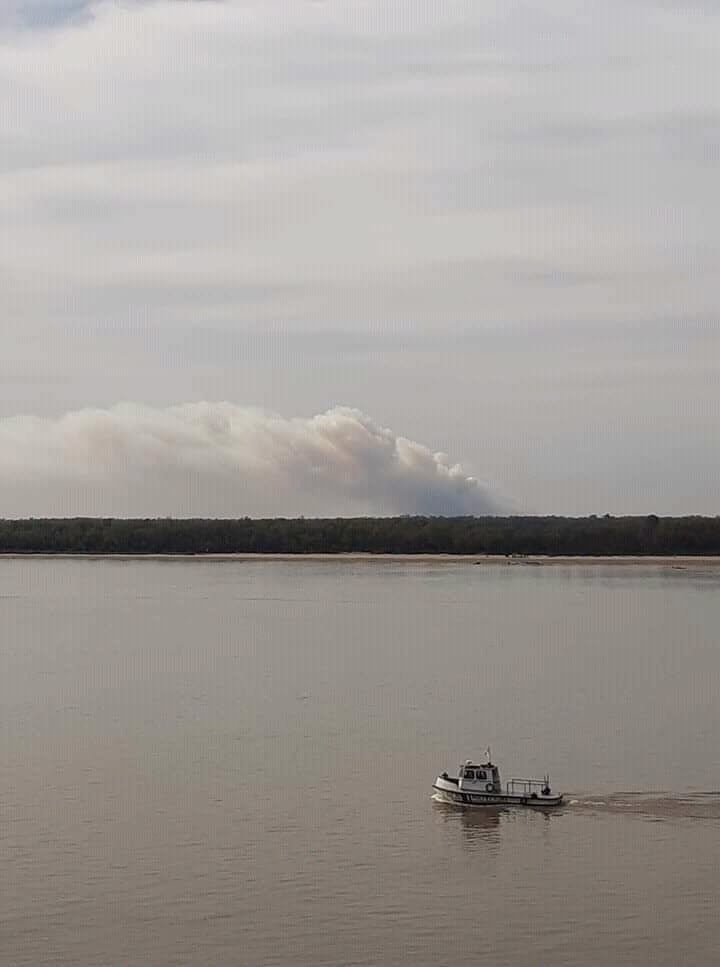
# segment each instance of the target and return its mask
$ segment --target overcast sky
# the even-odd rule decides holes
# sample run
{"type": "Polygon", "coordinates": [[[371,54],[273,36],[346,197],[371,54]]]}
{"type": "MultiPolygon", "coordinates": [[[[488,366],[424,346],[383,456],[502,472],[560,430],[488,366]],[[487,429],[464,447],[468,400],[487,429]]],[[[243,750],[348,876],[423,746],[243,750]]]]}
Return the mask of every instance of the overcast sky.
{"type": "Polygon", "coordinates": [[[0,516],[51,513],[226,513],[481,512],[502,507],[537,513],[720,513],[720,328],[718,317],[720,246],[720,5],[708,2],[545,0],[188,0],[89,4],[81,0],[0,0],[0,516]]]}

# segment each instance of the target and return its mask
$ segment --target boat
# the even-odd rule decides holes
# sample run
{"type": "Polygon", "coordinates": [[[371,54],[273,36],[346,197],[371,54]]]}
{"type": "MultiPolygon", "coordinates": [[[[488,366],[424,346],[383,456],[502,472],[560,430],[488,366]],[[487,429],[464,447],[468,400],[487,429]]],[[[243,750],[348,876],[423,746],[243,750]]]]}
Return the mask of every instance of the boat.
{"type": "Polygon", "coordinates": [[[553,793],[547,773],[542,779],[530,778],[510,778],[503,789],[498,766],[491,761],[490,748],[486,752],[486,761],[481,765],[469,760],[459,767],[457,777],[450,776],[445,771],[437,777],[433,785],[433,797],[437,801],[463,807],[502,807],[515,806],[548,809],[563,805],[563,795],[553,793]]]}

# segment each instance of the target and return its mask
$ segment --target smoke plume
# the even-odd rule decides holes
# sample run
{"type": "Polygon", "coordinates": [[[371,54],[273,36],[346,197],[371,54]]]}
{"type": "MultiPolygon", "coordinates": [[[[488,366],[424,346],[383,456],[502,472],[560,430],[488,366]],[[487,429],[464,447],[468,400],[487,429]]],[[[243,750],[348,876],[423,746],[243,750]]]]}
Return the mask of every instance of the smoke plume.
{"type": "Polygon", "coordinates": [[[495,498],[474,478],[444,456],[381,426],[360,411],[339,406],[309,418],[287,419],[273,413],[226,403],[199,402],[162,409],[124,402],[108,409],[83,409],[52,420],[21,416],[0,420],[0,517],[57,516],[173,516],[190,517],[383,515],[402,514],[455,515],[496,513],[501,509],[495,498]]]}

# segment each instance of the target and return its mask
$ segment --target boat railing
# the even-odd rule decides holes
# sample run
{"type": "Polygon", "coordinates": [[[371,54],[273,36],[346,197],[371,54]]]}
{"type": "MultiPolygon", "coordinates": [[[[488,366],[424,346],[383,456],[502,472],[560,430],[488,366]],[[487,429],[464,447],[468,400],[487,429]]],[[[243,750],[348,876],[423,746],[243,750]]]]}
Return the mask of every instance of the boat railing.
{"type": "Polygon", "coordinates": [[[507,792],[511,795],[532,795],[532,793],[542,792],[548,786],[547,779],[527,778],[510,778],[507,782],[507,792]]]}

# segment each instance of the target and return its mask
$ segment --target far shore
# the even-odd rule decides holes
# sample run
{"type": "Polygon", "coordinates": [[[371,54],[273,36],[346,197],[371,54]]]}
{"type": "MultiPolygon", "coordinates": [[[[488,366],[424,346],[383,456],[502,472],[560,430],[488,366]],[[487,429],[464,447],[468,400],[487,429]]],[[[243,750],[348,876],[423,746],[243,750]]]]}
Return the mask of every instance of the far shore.
{"type": "Polygon", "coordinates": [[[681,568],[701,566],[720,567],[720,556],[654,556],[632,555],[610,556],[570,555],[505,555],[372,553],[368,552],[309,553],[166,553],[92,553],[0,552],[0,559],[46,559],[119,560],[140,561],[144,560],[238,562],[269,561],[289,563],[308,561],[430,563],[445,564],[528,566],[614,565],[623,566],[660,566],[681,568]]]}

